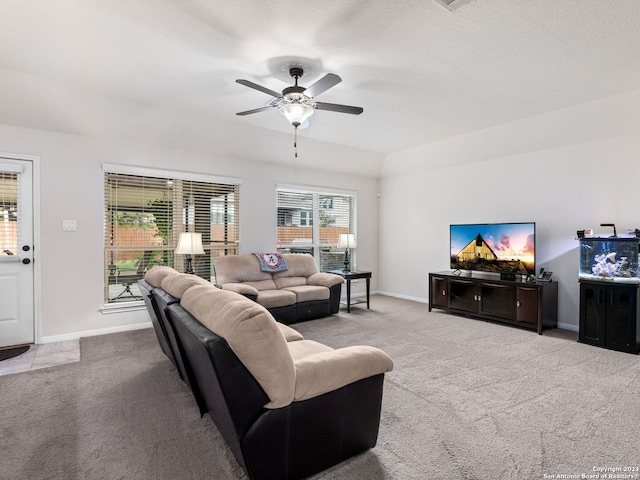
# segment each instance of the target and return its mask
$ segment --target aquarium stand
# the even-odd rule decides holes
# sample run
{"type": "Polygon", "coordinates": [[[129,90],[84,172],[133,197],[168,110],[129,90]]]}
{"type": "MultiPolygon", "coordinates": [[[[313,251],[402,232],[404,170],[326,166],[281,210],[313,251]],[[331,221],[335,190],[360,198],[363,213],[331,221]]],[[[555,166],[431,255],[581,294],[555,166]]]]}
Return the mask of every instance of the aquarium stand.
{"type": "Polygon", "coordinates": [[[429,273],[429,312],[434,308],[441,309],[453,314],[463,315],[479,319],[499,322],[535,330],[540,334],[547,328],[557,328],[557,312],[558,286],[557,282],[530,282],[519,280],[503,280],[496,274],[474,272],[464,276],[458,276],[452,271],[429,273]]]}
{"type": "Polygon", "coordinates": [[[640,349],[640,327],[638,285],[609,282],[588,281],[580,280],[580,295],[579,342],[618,351],[636,354],[640,349]]]}
{"type": "MultiPolygon", "coordinates": [[[[640,283],[639,272],[640,240],[635,236],[617,237],[585,237],[580,239],[580,258],[579,271],[580,293],[579,342],[633,354],[640,352],[640,307],[638,291],[640,283]]],[[[603,224],[600,226],[613,226],[615,235],[615,226],[611,224],[603,224]]]]}

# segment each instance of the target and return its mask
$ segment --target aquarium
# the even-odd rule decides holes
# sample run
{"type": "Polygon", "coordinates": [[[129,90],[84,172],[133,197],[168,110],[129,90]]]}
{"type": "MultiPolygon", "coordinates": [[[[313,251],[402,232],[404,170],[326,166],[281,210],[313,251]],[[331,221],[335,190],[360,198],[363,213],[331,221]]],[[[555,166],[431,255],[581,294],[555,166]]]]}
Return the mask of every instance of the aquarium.
{"type": "Polygon", "coordinates": [[[580,240],[580,263],[579,278],[587,280],[622,282],[629,283],[640,283],[638,275],[638,262],[640,239],[633,237],[585,237],[580,240]]]}

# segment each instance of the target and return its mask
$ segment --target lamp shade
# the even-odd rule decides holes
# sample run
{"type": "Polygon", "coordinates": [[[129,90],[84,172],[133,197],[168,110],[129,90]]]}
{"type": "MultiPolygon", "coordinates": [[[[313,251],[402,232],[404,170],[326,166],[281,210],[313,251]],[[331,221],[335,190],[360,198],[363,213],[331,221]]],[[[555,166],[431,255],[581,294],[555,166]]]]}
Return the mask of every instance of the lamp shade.
{"type": "Polygon", "coordinates": [[[288,103],[280,107],[280,111],[288,120],[294,127],[298,127],[309,117],[314,113],[314,109],[310,106],[305,104],[297,103],[288,103]]]}
{"type": "Polygon", "coordinates": [[[354,248],[357,246],[355,238],[355,235],[351,233],[347,233],[349,234],[340,234],[337,248],[342,248],[346,249],[350,248],[354,248]]]}
{"type": "Polygon", "coordinates": [[[205,253],[203,248],[202,239],[202,233],[194,233],[188,232],[186,233],[181,233],[179,237],[178,245],[175,251],[176,254],[197,255],[201,255],[205,253]]]}

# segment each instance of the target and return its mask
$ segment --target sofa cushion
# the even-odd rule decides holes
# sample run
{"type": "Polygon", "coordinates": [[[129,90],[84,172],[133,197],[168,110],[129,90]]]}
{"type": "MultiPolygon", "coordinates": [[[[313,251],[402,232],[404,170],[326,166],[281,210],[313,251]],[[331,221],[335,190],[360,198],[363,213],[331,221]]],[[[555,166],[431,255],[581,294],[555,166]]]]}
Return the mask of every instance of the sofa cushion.
{"type": "Polygon", "coordinates": [[[180,273],[166,276],[162,281],[160,286],[162,290],[176,298],[180,299],[186,290],[196,285],[212,285],[208,281],[196,275],[180,273]]]}
{"type": "Polygon", "coordinates": [[[305,358],[304,357],[318,353],[332,351],[333,349],[325,345],[315,341],[311,340],[303,340],[292,342],[287,345],[294,361],[294,365],[298,360],[305,358]]]}
{"type": "Polygon", "coordinates": [[[294,276],[292,277],[282,277],[274,278],[274,282],[276,286],[276,288],[281,289],[294,286],[305,285],[307,284],[307,277],[294,276]]]}
{"type": "MultiPolygon", "coordinates": [[[[335,390],[359,380],[393,370],[393,362],[389,356],[382,351],[374,347],[364,346],[353,346],[334,350],[324,351],[303,355],[295,360],[296,381],[294,401],[302,401],[335,390]]],[[[297,341],[289,345],[289,349],[297,348],[297,341]]]]}
{"type": "Polygon", "coordinates": [[[220,285],[228,283],[232,283],[251,282],[263,280],[272,280],[272,273],[261,271],[259,262],[255,255],[251,254],[243,254],[241,255],[230,255],[218,257],[215,263],[216,283],[220,285]]]}
{"type": "Polygon", "coordinates": [[[287,342],[296,342],[305,339],[299,332],[288,326],[282,323],[276,322],[277,326],[278,326],[285,337],[287,342]]]}
{"type": "Polygon", "coordinates": [[[257,301],[258,303],[266,308],[271,308],[294,305],[297,297],[295,293],[287,290],[277,290],[262,290],[258,292],[257,301]]]}
{"type": "Polygon", "coordinates": [[[297,303],[312,301],[328,300],[330,297],[330,292],[328,288],[320,286],[308,285],[302,285],[285,288],[284,290],[293,292],[295,294],[297,303]]]}
{"type": "Polygon", "coordinates": [[[257,296],[259,292],[256,288],[250,285],[243,283],[229,283],[219,286],[223,289],[244,295],[250,295],[257,296]]]}
{"type": "Polygon", "coordinates": [[[295,373],[293,360],[284,335],[269,312],[262,306],[239,294],[219,289],[212,285],[198,285],[188,289],[181,298],[181,305],[198,320],[213,332],[226,340],[232,350],[262,387],[271,401],[264,407],[271,408],[279,408],[290,404],[293,399],[295,382],[295,373]]]}
{"type": "Polygon", "coordinates": [[[272,279],[263,279],[265,280],[253,281],[247,281],[242,283],[252,287],[259,291],[264,290],[275,290],[278,288],[275,283],[272,279]]]}
{"type": "Polygon", "coordinates": [[[178,271],[170,267],[166,266],[162,266],[156,265],[149,269],[145,274],[144,278],[151,286],[156,287],[160,287],[162,281],[166,276],[179,273],[178,271]]]}
{"type": "Polygon", "coordinates": [[[285,254],[284,257],[286,260],[289,268],[285,271],[274,273],[273,276],[274,280],[287,277],[304,277],[306,278],[318,272],[316,265],[312,256],[308,254],[285,254]]]}

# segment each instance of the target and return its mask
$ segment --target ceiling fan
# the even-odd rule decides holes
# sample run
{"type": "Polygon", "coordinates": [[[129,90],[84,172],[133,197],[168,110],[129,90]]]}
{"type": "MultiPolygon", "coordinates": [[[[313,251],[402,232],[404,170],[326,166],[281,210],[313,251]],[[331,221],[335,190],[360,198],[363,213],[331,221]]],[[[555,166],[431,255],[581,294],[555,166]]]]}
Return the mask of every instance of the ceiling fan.
{"type": "Polygon", "coordinates": [[[237,83],[262,92],[274,97],[266,106],[236,113],[241,116],[252,114],[276,108],[283,114],[296,129],[305,123],[316,109],[358,115],[363,112],[363,108],[359,107],[337,104],[316,102],[314,98],[342,81],[339,76],[331,73],[327,74],[312,85],[306,88],[298,85],[298,79],[302,77],[304,70],[299,67],[291,67],[289,72],[296,84],[285,88],[280,93],[247,80],[237,79],[237,83]]]}

